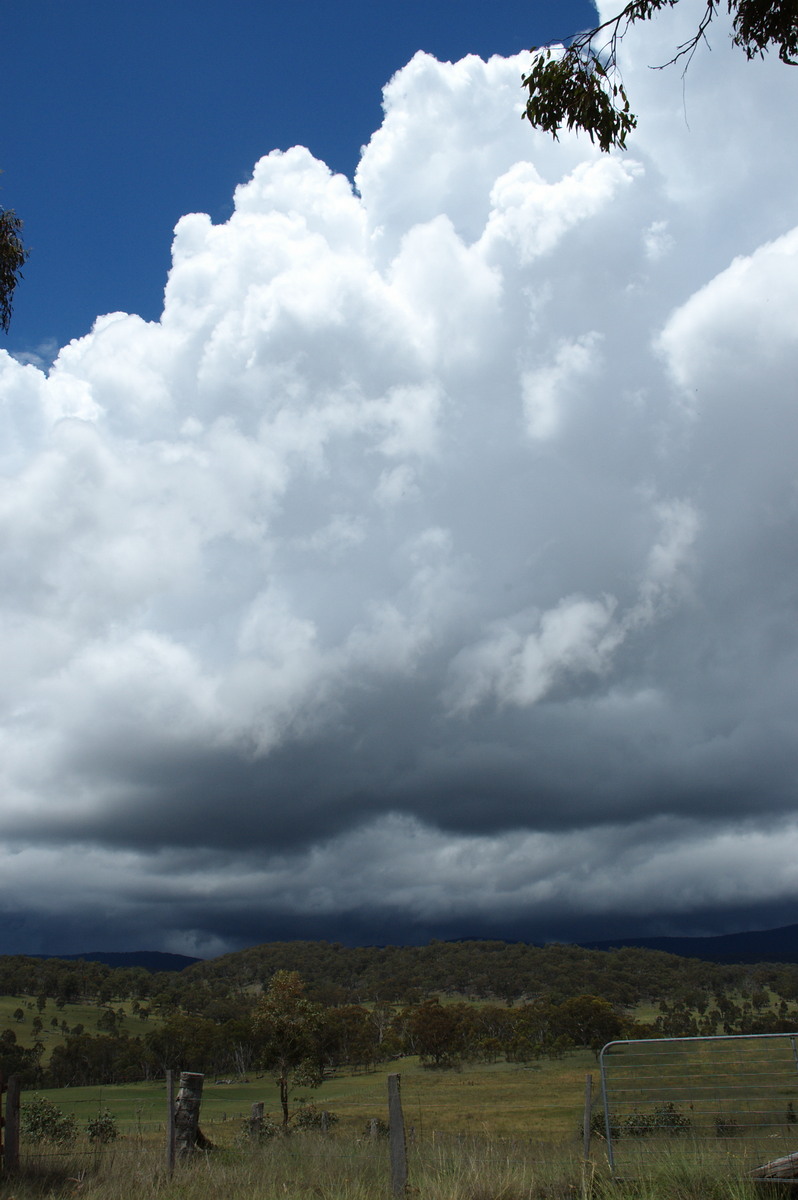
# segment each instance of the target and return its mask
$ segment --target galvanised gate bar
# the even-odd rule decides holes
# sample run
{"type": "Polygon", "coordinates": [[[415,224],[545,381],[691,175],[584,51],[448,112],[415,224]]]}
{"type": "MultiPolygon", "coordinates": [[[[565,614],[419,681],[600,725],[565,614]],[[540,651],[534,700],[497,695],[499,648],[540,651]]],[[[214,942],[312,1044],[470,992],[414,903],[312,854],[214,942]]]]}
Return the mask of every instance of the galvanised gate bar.
{"type": "MultiPolygon", "coordinates": [[[[756,1172],[779,1159],[789,1159],[778,1168],[778,1178],[798,1180],[798,1032],[772,1034],[649,1039],[608,1042],[600,1056],[604,1125],[610,1169],[617,1175],[641,1174],[657,1154],[713,1155],[735,1162],[741,1173],[756,1172]],[[795,1164],[787,1157],[796,1153],[795,1164]]],[[[775,1167],[761,1177],[776,1177],[775,1167]]]]}

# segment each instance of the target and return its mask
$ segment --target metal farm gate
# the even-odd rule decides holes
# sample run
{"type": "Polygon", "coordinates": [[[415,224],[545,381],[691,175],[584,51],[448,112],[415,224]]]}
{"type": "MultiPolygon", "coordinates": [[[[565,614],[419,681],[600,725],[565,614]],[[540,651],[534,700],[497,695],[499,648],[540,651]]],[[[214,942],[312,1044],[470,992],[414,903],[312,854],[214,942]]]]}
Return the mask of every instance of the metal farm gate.
{"type": "Polygon", "coordinates": [[[779,1034],[647,1039],[608,1042],[600,1054],[602,1096],[609,1163],[613,1173],[639,1173],[655,1154],[675,1151],[692,1155],[718,1154],[746,1173],[773,1164],[762,1176],[798,1179],[798,1153],[794,1164],[788,1156],[798,1152],[798,1032],[779,1034]],[[788,1159],[776,1168],[777,1159],[788,1159]]]}

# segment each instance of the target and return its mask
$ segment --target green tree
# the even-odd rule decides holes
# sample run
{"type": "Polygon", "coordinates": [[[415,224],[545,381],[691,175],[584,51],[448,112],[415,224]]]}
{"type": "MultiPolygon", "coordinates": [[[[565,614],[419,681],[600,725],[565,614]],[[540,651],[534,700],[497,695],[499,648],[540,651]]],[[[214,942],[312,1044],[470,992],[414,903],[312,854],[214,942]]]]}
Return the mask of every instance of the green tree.
{"type": "Polygon", "coordinates": [[[28,257],[29,252],[23,245],[21,238],[22,223],[13,210],[0,210],[0,327],[7,332],[9,327],[12,311],[12,302],[15,289],[19,280],[22,276],[22,269],[28,257]]]}
{"type": "Polygon", "coordinates": [[[219,1038],[219,1027],[207,1019],[186,1014],[174,1014],[145,1035],[144,1042],[162,1070],[187,1070],[205,1073],[215,1067],[219,1038]]]}
{"type": "Polygon", "coordinates": [[[39,1059],[40,1055],[35,1049],[24,1048],[18,1044],[16,1034],[9,1028],[0,1033],[0,1073],[6,1078],[11,1075],[20,1075],[24,1084],[28,1085],[36,1079],[38,1075],[39,1059]]]}
{"type": "Polygon", "coordinates": [[[117,1031],[117,1014],[112,1008],[103,1008],[97,1020],[97,1026],[98,1030],[106,1031],[113,1034],[117,1031]]]}
{"type": "Polygon", "coordinates": [[[54,1047],[46,1070],[47,1086],[58,1087],[124,1083],[147,1078],[158,1065],[152,1053],[138,1039],[82,1034],[72,1035],[64,1042],[54,1047]]]}
{"type": "Polygon", "coordinates": [[[325,1011],[322,1033],[323,1053],[326,1061],[335,1066],[366,1066],[376,1061],[379,1051],[377,1031],[368,1011],[361,1006],[343,1005],[325,1011]]]}
{"type": "Polygon", "coordinates": [[[253,1027],[259,1043],[259,1059],[266,1070],[276,1070],[281,1105],[283,1126],[287,1127],[290,1119],[289,1100],[292,1085],[315,1087],[321,1085],[322,1077],[319,1067],[320,1041],[325,1016],[321,1007],[305,997],[305,985],[297,972],[281,970],[274,974],[265,993],[255,1009],[253,1016],[253,1027]]]}
{"type": "Polygon", "coordinates": [[[436,997],[425,1001],[410,1011],[407,1029],[410,1046],[423,1063],[438,1067],[451,1066],[457,1059],[465,1044],[465,1016],[466,1006],[461,1004],[442,1005],[436,997]]]}
{"type": "Polygon", "coordinates": [[[591,995],[583,995],[568,999],[557,1007],[554,1018],[557,1032],[577,1045],[590,1047],[597,1054],[606,1043],[623,1036],[624,1029],[623,1020],[611,1004],[602,998],[591,995]]]}
{"type": "MultiPolygon", "coordinates": [[[[619,71],[617,59],[619,44],[633,23],[648,20],[663,9],[675,7],[679,0],[631,0],[612,18],[574,38],[562,52],[551,46],[535,47],[532,65],[523,82],[529,93],[525,115],[532,125],[556,136],[561,128],[582,129],[606,152],[615,147],[624,149],[627,136],[637,125],[619,71]]],[[[777,47],[782,63],[798,66],[798,6],[795,0],[724,0],[733,21],[733,42],[750,59],[763,56],[766,51],[777,47]]],[[[695,33],[675,49],[674,54],[662,67],[669,66],[682,59],[687,65],[721,7],[721,0],[708,0],[695,33]]]]}

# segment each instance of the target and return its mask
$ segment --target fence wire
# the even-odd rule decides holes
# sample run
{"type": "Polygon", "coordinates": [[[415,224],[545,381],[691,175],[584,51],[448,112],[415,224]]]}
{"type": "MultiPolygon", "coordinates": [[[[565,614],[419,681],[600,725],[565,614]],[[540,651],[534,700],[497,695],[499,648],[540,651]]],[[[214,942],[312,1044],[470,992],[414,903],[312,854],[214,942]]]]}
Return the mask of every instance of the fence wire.
{"type": "MultiPolygon", "coordinates": [[[[545,1156],[553,1144],[569,1155],[580,1152],[584,1076],[578,1067],[561,1098],[547,1103],[537,1093],[535,1068],[518,1068],[516,1078],[522,1078],[523,1093],[501,1098],[502,1080],[497,1078],[490,1097],[476,1096],[469,1079],[454,1072],[428,1073],[419,1080],[412,1072],[403,1076],[402,1097],[408,1154],[436,1148],[492,1156],[496,1153],[525,1160],[545,1156]],[[439,1107],[436,1092],[462,1084],[462,1101],[453,1115],[451,1101],[439,1107]]],[[[21,1096],[20,1164],[52,1169],[82,1161],[89,1166],[103,1155],[123,1162],[137,1158],[145,1151],[165,1154],[167,1137],[166,1088],[162,1081],[146,1085],[49,1090],[42,1094],[74,1122],[75,1136],[62,1143],[34,1134],[26,1123],[25,1110],[39,1093],[28,1089],[21,1096]],[[101,1114],[111,1116],[115,1137],[107,1142],[89,1139],[90,1123],[101,1114]]],[[[317,1108],[329,1111],[333,1119],[324,1154],[344,1161],[371,1152],[378,1158],[387,1152],[387,1102],[385,1074],[361,1075],[356,1094],[350,1093],[348,1075],[339,1095],[334,1076],[313,1099],[317,1108]]],[[[271,1090],[264,1079],[264,1093],[249,1085],[245,1094],[232,1082],[228,1084],[205,1082],[199,1126],[213,1146],[249,1146],[248,1128],[253,1103],[271,1090]]]]}

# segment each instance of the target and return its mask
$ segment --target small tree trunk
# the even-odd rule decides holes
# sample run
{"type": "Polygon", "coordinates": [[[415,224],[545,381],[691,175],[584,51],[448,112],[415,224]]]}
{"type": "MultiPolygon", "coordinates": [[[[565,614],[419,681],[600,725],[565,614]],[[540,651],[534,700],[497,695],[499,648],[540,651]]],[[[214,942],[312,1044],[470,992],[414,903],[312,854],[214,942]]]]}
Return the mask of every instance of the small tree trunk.
{"type": "Polygon", "coordinates": [[[283,1126],[288,1126],[289,1122],[289,1088],[287,1074],[281,1074],[279,1081],[279,1092],[283,1118],[283,1126]]]}

